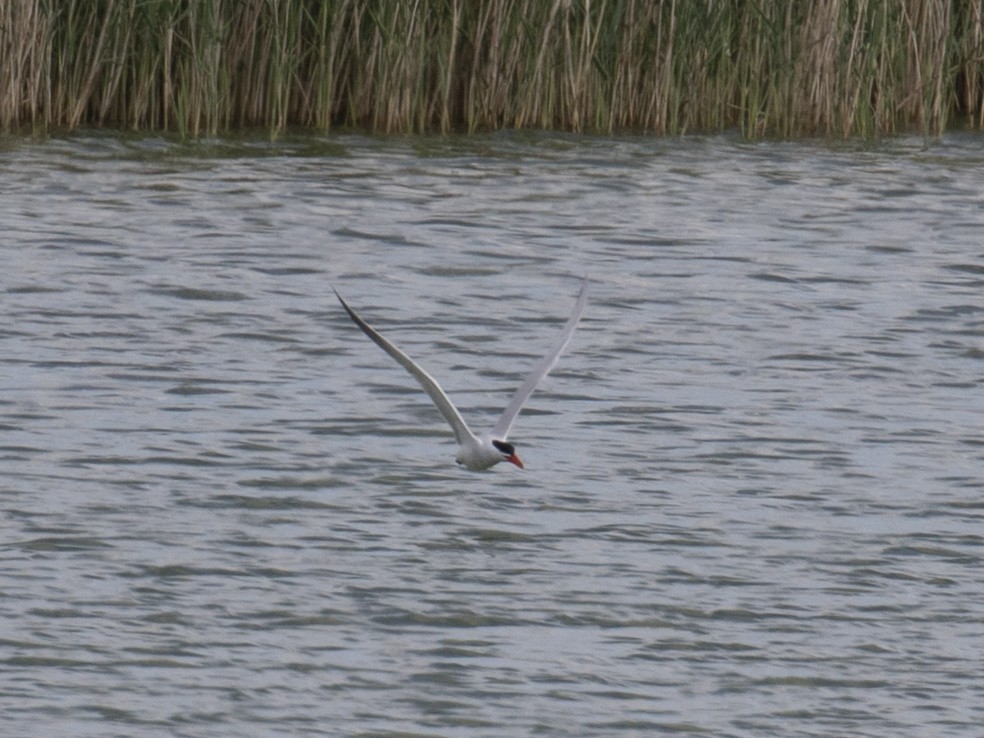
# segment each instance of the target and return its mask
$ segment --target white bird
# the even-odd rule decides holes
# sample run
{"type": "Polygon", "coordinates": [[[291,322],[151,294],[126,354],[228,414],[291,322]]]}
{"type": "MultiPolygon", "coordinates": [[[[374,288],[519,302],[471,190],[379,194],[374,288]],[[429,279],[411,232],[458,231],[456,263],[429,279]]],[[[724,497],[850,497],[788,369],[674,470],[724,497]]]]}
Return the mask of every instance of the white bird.
{"type": "Polygon", "coordinates": [[[507,461],[521,468],[525,468],[516,453],[514,445],[506,441],[511,426],[537,385],[557,363],[560,355],[569,343],[586,305],[588,281],[585,277],[572,312],[558,338],[550,350],[533,368],[522,384],[516,391],[490,433],[480,438],[471,431],[459,412],[434,378],[402,351],[368,324],[353,310],[333,287],[337,298],[350,317],[363,332],[411,374],[419,383],[451,426],[459,446],[455,461],[471,470],[485,470],[502,461],[507,461]]]}

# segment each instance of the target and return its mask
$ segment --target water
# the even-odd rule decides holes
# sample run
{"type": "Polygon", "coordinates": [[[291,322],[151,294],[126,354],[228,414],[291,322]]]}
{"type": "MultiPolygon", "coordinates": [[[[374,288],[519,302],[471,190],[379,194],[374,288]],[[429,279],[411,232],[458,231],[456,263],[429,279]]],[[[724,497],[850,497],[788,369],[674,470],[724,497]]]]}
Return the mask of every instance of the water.
{"type": "Polygon", "coordinates": [[[9,736],[631,736],[972,736],[984,719],[984,479],[984,303],[984,157],[977,137],[895,140],[874,147],[742,142],[726,137],[661,140],[508,135],[455,139],[370,139],[353,136],[193,143],[85,134],[37,142],[7,138],[2,155],[0,446],[2,554],[0,715],[9,736]],[[454,467],[451,433],[412,380],[347,321],[328,283],[438,376],[476,429],[486,429],[570,311],[582,273],[593,279],[591,304],[573,343],[513,429],[526,472],[504,465],[477,475],[454,467]]]}

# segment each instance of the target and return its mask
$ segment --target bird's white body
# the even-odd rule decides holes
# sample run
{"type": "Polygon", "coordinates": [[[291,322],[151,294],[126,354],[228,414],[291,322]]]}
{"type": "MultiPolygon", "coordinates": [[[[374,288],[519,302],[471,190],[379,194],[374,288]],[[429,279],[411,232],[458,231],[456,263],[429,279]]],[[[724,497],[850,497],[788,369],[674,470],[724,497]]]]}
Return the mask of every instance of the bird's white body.
{"type": "Polygon", "coordinates": [[[503,453],[492,444],[492,439],[488,437],[484,438],[471,437],[466,439],[464,443],[460,444],[455,458],[455,462],[471,470],[486,470],[504,460],[503,453]]]}
{"type": "Polygon", "coordinates": [[[433,377],[362,319],[335,290],[336,295],[349,316],[363,332],[415,377],[451,426],[459,446],[455,461],[471,470],[485,470],[503,461],[508,461],[523,469],[523,464],[515,452],[514,446],[506,441],[511,425],[536,386],[555,365],[560,355],[569,343],[586,304],[588,282],[585,278],[572,313],[551,350],[534,367],[514,395],[489,435],[480,438],[471,431],[458,411],[433,377]]]}

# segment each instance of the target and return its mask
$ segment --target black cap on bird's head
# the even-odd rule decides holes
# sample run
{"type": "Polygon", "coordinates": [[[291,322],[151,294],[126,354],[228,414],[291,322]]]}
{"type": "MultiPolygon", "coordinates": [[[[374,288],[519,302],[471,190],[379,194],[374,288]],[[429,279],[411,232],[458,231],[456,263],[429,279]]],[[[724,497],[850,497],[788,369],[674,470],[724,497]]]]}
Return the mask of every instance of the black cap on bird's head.
{"type": "Polygon", "coordinates": [[[515,448],[513,444],[504,441],[492,440],[491,443],[503,455],[504,459],[520,468],[524,468],[523,464],[515,452],[515,448]]]}

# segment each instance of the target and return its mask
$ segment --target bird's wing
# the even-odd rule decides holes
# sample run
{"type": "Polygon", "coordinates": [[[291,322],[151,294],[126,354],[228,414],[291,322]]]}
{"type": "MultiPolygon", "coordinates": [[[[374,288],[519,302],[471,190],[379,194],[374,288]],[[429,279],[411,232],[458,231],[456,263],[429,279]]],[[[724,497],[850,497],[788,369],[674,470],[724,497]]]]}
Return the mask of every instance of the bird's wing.
{"type": "Polygon", "coordinates": [[[550,350],[534,367],[524,381],[511,398],[510,402],[498,420],[492,432],[494,438],[505,440],[515,419],[539,382],[543,379],[556,364],[561,354],[569,343],[587,303],[588,281],[585,277],[573,310],[558,338],[550,350]]]}
{"type": "Polygon", "coordinates": [[[410,373],[415,378],[430,397],[452,428],[458,443],[463,444],[467,439],[476,439],[459,412],[433,377],[402,351],[380,334],[360,317],[333,288],[339,301],[355,324],[372,340],[410,373]]]}

